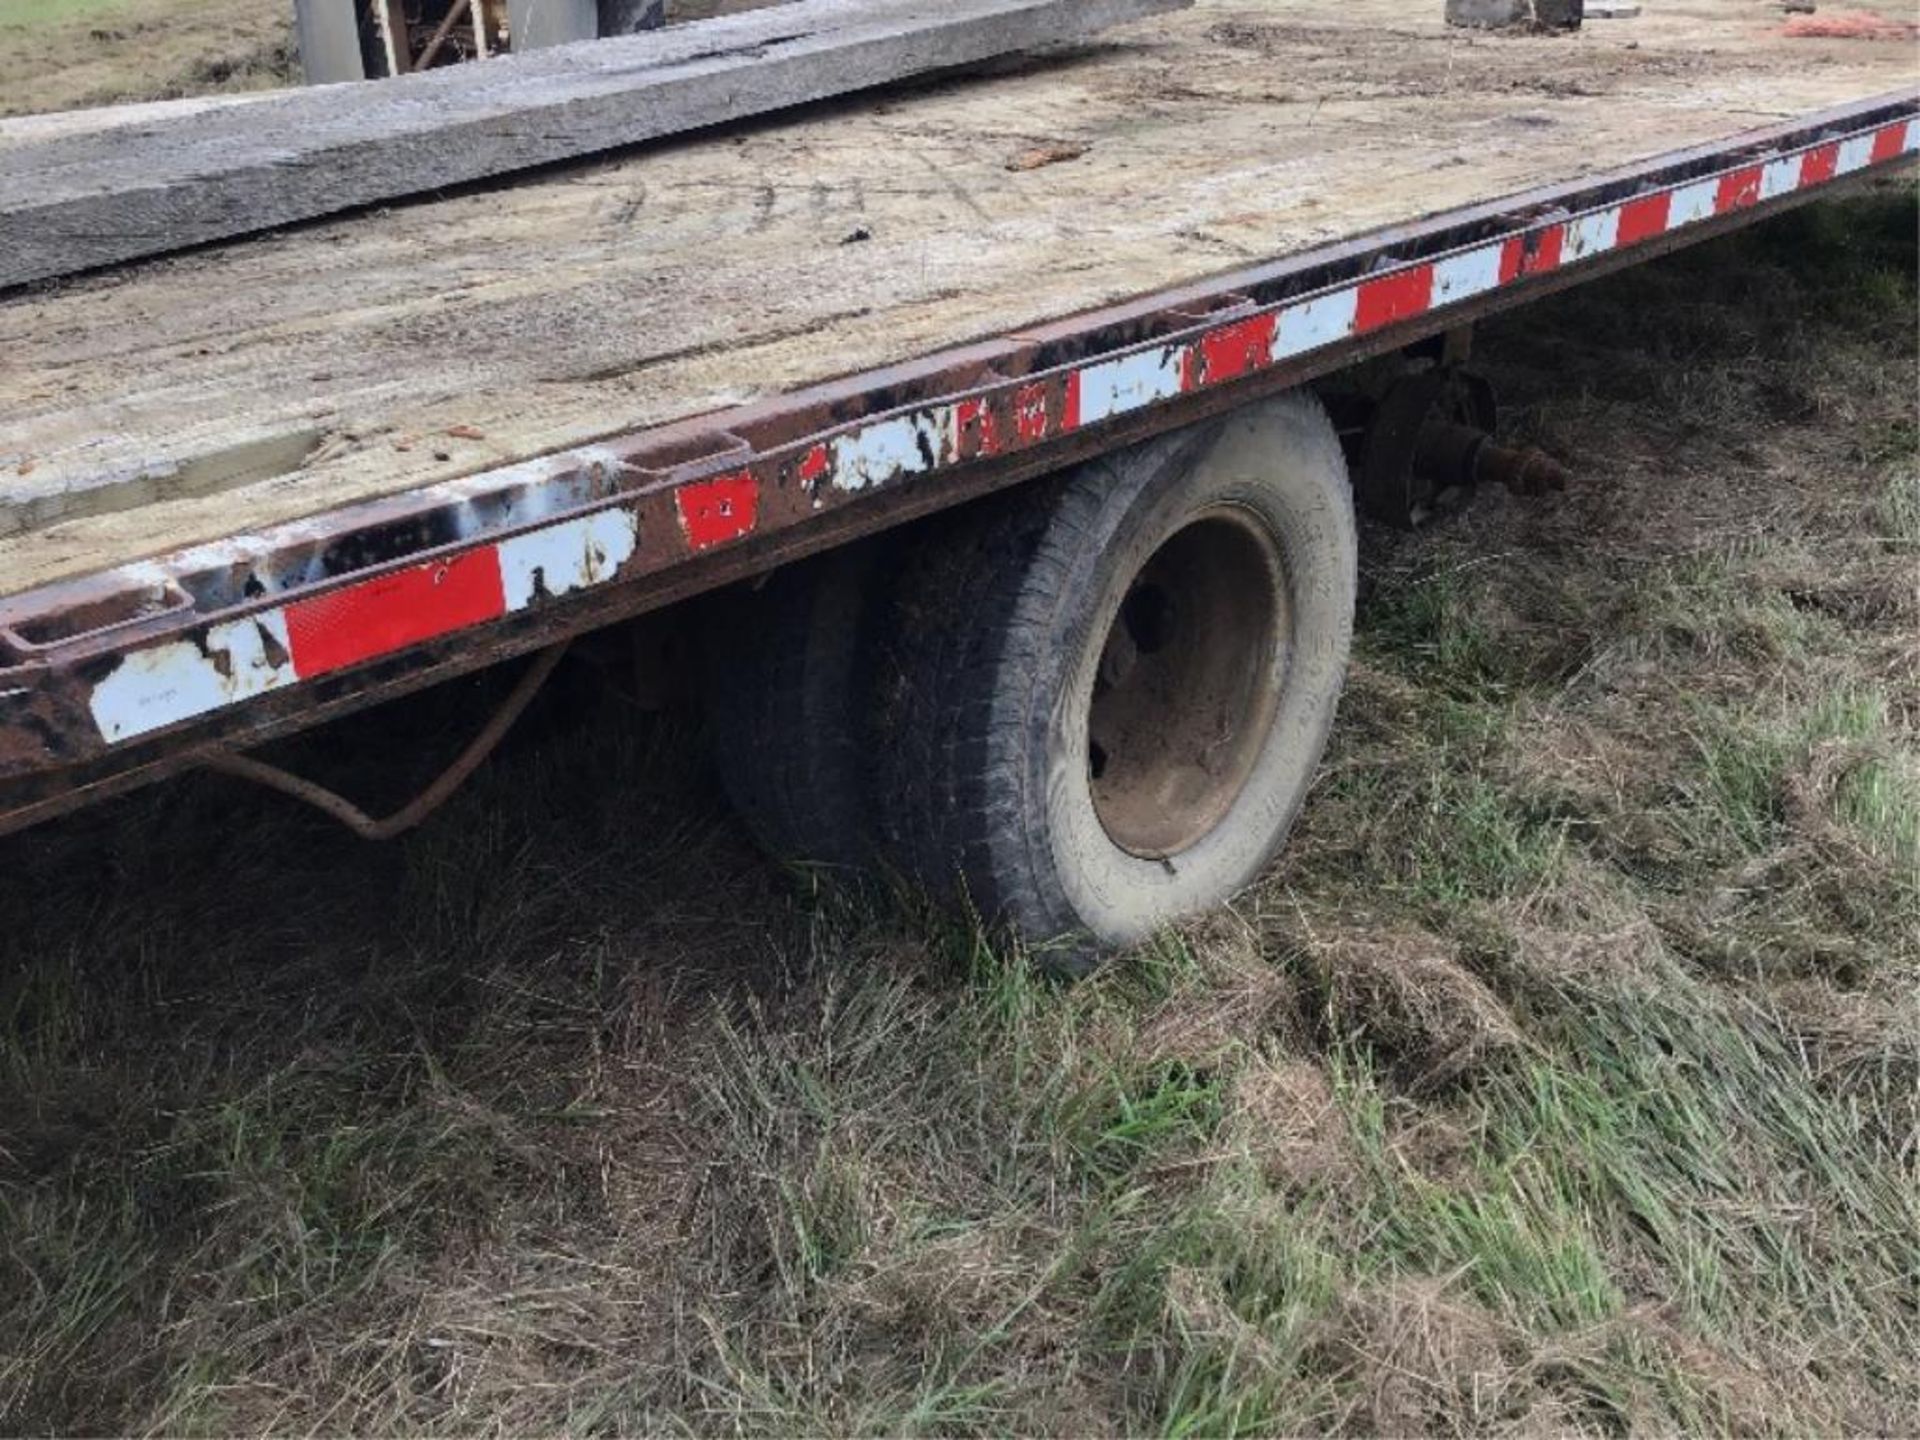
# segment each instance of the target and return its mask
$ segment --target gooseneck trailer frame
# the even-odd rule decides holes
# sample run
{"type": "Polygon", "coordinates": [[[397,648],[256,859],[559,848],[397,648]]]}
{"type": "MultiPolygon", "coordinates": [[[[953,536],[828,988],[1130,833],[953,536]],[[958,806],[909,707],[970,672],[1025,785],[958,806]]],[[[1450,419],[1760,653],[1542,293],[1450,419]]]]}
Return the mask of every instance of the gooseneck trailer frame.
{"type": "Polygon", "coordinates": [[[1573,184],[1546,187],[1236,269],[1209,279],[734,409],[613,439],[12,595],[0,601],[0,833],[208,760],[668,604],[1408,346],[1495,312],[1739,227],[1900,167],[1920,150],[1920,91],[1869,100],[1655,158],[1573,184]]]}

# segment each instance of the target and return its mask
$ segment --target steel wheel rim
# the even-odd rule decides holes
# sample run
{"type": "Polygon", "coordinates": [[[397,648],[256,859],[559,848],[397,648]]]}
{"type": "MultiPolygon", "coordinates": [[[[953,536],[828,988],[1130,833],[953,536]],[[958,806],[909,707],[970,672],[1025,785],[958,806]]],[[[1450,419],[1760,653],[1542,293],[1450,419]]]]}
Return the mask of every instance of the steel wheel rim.
{"type": "Polygon", "coordinates": [[[1095,811],[1111,842],[1141,859],[1170,859],[1199,845],[1229,817],[1257,769],[1278,713],[1292,635],[1292,618],[1279,544],[1269,528],[1245,507],[1228,504],[1204,510],[1170,536],[1133,575],[1102,642],[1087,719],[1088,779],[1095,811]]]}

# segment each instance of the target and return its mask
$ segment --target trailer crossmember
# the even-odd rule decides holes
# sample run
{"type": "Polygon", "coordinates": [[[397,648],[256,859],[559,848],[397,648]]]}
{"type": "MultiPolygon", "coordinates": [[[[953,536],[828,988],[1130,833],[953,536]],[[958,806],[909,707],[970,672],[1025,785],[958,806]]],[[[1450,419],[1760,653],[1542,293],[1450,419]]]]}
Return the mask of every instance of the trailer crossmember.
{"type": "Polygon", "coordinates": [[[1645,162],[1594,180],[1525,193],[820,387],[323,514],[0,600],[0,833],[187,764],[213,744],[253,743],[782,563],[1407,344],[1543,293],[1733,228],[1899,164],[1920,151],[1920,92],[1904,92],[1645,162]]]}

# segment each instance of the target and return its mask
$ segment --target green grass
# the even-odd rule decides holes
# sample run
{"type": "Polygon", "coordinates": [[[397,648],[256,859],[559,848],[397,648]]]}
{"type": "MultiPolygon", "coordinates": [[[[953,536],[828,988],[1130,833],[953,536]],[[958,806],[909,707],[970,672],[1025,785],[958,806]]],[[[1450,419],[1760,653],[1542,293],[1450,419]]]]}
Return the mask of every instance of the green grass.
{"type": "Polygon", "coordinates": [[[1909,551],[1920,549],[1920,469],[1898,476],[1889,486],[1882,504],[1886,538],[1889,548],[1909,551]]]}
{"type": "Polygon", "coordinates": [[[126,0],[9,0],[0,11],[0,28],[26,29],[80,19],[108,18],[125,7],[126,0]]]}
{"type": "MultiPolygon", "coordinates": [[[[1493,498],[1435,533],[1368,536],[1360,658],[1320,789],[1287,856],[1229,910],[1162,937],[1075,987],[1046,980],[1015,947],[907,896],[852,893],[767,866],[723,813],[687,725],[631,714],[580,667],[440,821],[391,848],[365,848],[277,800],[216,779],[183,780],[4,844],[8,923],[0,932],[0,1430],[19,1432],[1064,1435],[1900,1433],[1920,1405],[1920,1186],[1912,1141],[1920,1115],[1920,815],[1912,651],[1914,202],[1907,191],[1822,209],[1569,295],[1490,327],[1481,344],[1520,428],[1577,463],[1576,489],[1548,503],[1493,498]]],[[[488,697],[485,679],[302,744],[302,765],[388,795],[488,697]]]]}

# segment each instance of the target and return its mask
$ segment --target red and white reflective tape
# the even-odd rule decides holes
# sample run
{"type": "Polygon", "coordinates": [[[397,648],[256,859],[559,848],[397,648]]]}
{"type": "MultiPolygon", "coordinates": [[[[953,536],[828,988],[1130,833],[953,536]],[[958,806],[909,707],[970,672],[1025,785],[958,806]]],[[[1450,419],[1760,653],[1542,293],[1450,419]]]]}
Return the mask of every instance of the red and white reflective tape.
{"type": "Polygon", "coordinates": [[[197,639],[181,639],[132,652],[91,692],[90,707],[101,734],[110,743],[131,740],[198,716],[528,609],[537,602],[606,583],[633,554],[638,542],[638,519],[630,509],[617,508],[558,523],[444,558],[383,573],[370,579],[210,627],[197,639]]]}
{"type": "MultiPolygon", "coordinates": [[[[1522,281],[1647,242],[1920,151],[1920,120],[1905,121],[1686,184],[1656,190],[1478,246],[1384,272],[1227,322],[1175,343],[1152,345],[1088,363],[1070,372],[1060,413],[1050,413],[1047,386],[1033,383],[1018,398],[1019,434],[964,440],[987,410],[978,398],[936,404],[861,427],[817,447],[809,463],[831,486],[854,493],[945,466],[1005,453],[1231,381],[1333,345],[1457,305],[1522,281]]],[[[745,470],[734,481],[752,480],[745,470]]]]}
{"type": "MultiPolygon", "coordinates": [[[[1911,119],[1539,224],[1511,236],[1379,273],[1234,318],[1182,338],[1100,357],[1068,372],[1014,383],[1011,433],[995,421],[996,389],[886,416],[810,445],[790,473],[806,486],[854,495],[967,462],[1010,453],[1219,385],[1519,283],[1920,152],[1920,119],[1911,119]]],[[[369,578],[128,653],[90,695],[93,718],[108,744],[125,742],[247,700],[526,610],[537,602],[609,583],[639,548],[639,501],[629,502],[369,578]]],[[[672,498],[687,555],[703,553],[748,538],[760,525],[763,480],[754,466],[681,485],[672,498]]],[[[449,496],[465,496],[483,476],[446,487],[449,496]]]]}

